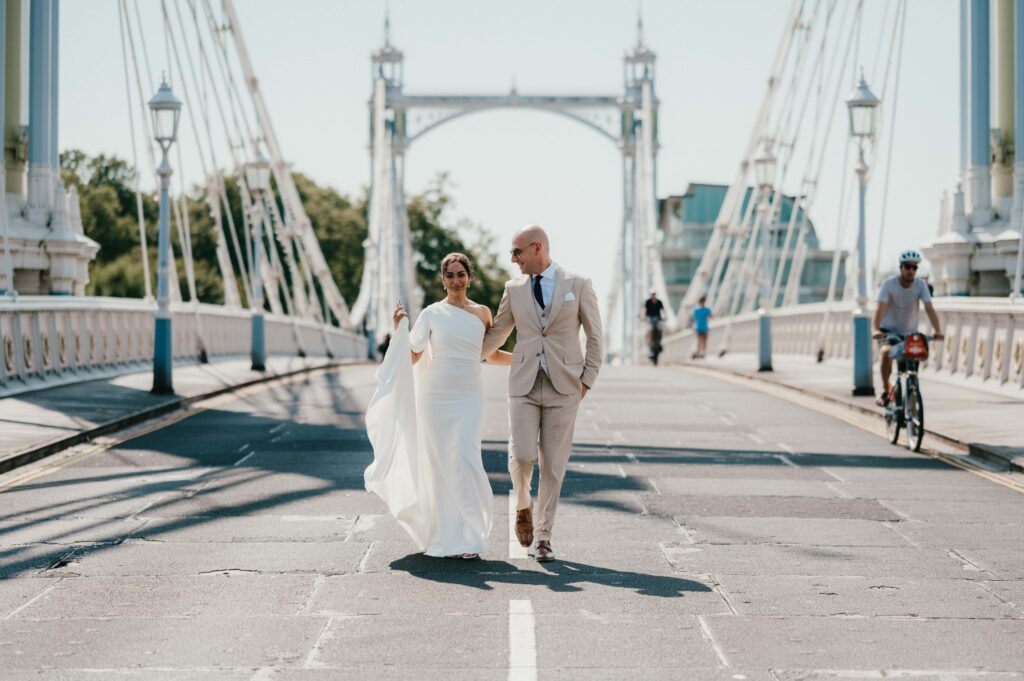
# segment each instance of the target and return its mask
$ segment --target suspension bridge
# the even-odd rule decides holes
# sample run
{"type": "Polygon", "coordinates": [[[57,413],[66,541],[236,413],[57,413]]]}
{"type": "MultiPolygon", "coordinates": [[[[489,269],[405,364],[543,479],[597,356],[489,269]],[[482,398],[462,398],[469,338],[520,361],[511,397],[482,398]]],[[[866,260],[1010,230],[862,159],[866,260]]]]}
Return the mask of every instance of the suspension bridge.
{"type": "Polygon", "coordinates": [[[1024,124],[1024,0],[960,0],[960,183],[943,197],[937,239],[926,247],[945,338],[921,370],[930,415],[924,454],[910,454],[882,440],[867,319],[886,265],[880,245],[866,240],[864,202],[880,205],[878,231],[884,234],[907,24],[917,6],[892,0],[871,26],[862,0],[793,0],[760,92],[752,94],[753,123],[691,275],[672,270],[666,207],[657,194],[659,132],[674,122],[655,92],[657,57],[638,20],[619,91],[565,94],[424,92],[405,78],[405,55],[393,42],[388,18],[381,45],[370,55],[368,217],[358,295],[345,300],[314,230],[242,32],[247,5],[229,0],[160,0],[158,34],[144,22],[136,0],[115,0],[121,58],[144,294],[139,300],[88,296],[89,266],[101,246],[86,233],[78,194],[59,175],[59,41],[61,0],[0,0],[0,66],[5,162],[0,169],[0,545],[0,647],[5,674],[62,673],[68,678],[345,678],[680,678],[1020,678],[1023,453],[1017,424],[1024,395],[1024,304],[1021,300],[1024,146],[1011,143],[1024,124]],[[373,354],[400,299],[414,316],[428,301],[417,277],[406,195],[406,158],[415,140],[473,113],[524,108],[562,116],[613,144],[621,156],[621,207],[610,291],[603,305],[607,367],[581,409],[554,542],[564,560],[546,568],[526,559],[511,531],[504,369],[485,367],[484,462],[497,498],[491,543],[481,562],[431,561],[415,554],[360,476],[372,457],[361,419],[375,386],[373,354]],[[211,219],[223,304],[200,302],[187,188],[198,184],[211,219]],[[667,304],[664,356],[673,367],[647,367],[642,301],[652,289],[667,304]],[[808,263],[821,256],[815,231],[834,238],[824,296],[809,295],[808,263]],[[708,360],[696,361],[691,313],[702,297],[713,310],[708,360]],[[826,159],[843,158],[838,215],[823,215],[826,159]],[[150,262],[145,205],[156,189],[161,196],[156,267],[150,262]],[[198,161],[198,174],[183,172],[183,148],[198,161]]]}

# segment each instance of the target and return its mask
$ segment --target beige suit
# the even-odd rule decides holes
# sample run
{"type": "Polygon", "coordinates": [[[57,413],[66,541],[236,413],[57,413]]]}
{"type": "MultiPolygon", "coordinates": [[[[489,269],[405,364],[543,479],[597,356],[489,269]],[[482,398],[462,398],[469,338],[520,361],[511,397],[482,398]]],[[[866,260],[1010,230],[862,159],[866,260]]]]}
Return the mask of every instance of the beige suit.
{"type": "Polygon", "coordinates": [[[576,415],[581,398],[582,386],[593,387],[602,361],[602,329],[597,299],[591,281],[556,267],[555,287],[549,304],[542,310],[533,297],[530,277],[508,282],[492,326],[486,333],[481,354],[485,357],[501,346],[515,327],[517,335],[509,378],[510,472],[519,510],[530,507],[530,490],[534,461],[539,461],[541,469],[535,512],[535,539],[550,540],[561,487],[570,453],[576,415]],[[579,332],[582,327],[587,339],[585,356],[580,349],[579,332]],[[543,368],[541,358],[543,352],[547,372],[543,368]]]}

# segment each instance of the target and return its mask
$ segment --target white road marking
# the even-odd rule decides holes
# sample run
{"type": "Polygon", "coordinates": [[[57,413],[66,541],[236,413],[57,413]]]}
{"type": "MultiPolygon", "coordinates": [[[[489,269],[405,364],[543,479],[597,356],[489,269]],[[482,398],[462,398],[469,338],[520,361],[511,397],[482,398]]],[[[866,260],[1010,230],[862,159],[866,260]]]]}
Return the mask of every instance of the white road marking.
{"type": "Polygon", "coordinates": [[[784,463],[792,467],[800,467],[786,456],[781,454],[779,455],[775,455],[775,458],[777,458],[784,463]]]}
{"type": "Polygon", "coordinates": [[[784,450],[791,455],[797,455],[798,453],[789,445],[785,443],[777,443],[778,447],[784,450]]]}
{"type": "Polygon", "coordinates": [[[236,451],[240,453],[244,452],[250,445],[250,443],[245,443],[239,447],[236,451]]]}
{"type": "Polygon", "coordinates": [[[509,681],[537,681],[536,653],[535,622],[531,600],[510,600],[509,611],[509,681]]]}
{"type": "Polygon", "coordinates": [[[234,463],[231,466],[236,467],[240,465],[251,457],[256,453],[255,450],[250,452],[234,463]]]}
{"type": "Polygon", "coordinates": [[[747,433],[746,436],[751,440],[757,444],[762,445],[766,444],[764,440],[758,436],[752,433],[747,433]]]}
{"type": "Polygon", "coordinates": [[[274,433],[283,428],[287,425],[287,422],[283,422],[271,428],[269,432],[274,433]]]}
{"type": "Polygon", "coordinates": [[[510,491],[508,496],[509,518],[509,542],[508,551],[510,559],[529,559],[528,547],[521,547],[515,533],[516,505],[516,496],[514,491],[510,491]]]}
{"type": "Polygon", "coordinates": [[[628,477],[625,471],[622,467],[621,464],[617,464],[618,471],[621,478],[626,478],[628,477]]]}
{"type": "Polygon", "coordinates": [[[650,478],[648,479],[652,487],[657,494],[660,495],[662,494],[654,478],[650,478]]]}
{"type": "Polygon", "coordinates": [[[831,482],[826,482],[825,484],[828,488],[837,493],[840,497],[849,499],[850,498],[854,498],[844,490],[835,486],[835,484],[831,482]]]}
{"type": "Polygon", "coordinates": [[[64,577],[61,577],[34,597],[9,613],[2,618],[4,620],[10,620],[20,612],[29,607],[38,600],[42,598],[57,586],[60,582],[64,580],[64,577]]]}
{"type": "Polygon", "coordinates": [[[378,541],[372,541],[366,552],[360,561],[359,566],[358,564],[357,572],[362,573],[366,572],[366,569],[369,563],[370,556],[378,541]]]}
{"type": "Polygon", "coordinates": [[[727,668],[731,666],[723,651],[715,639],[706,620],[703,615],[699,615],[697,618],[702,630],[703,635],[713,649],[720,661],[722,667],[727,668]]]}
{"type": "Polygon", "coordinates": [[[731,418],[724,416],[719,416],[719,419],[724,423],[729,426],[735,426],[736,424],[731,418]]]}
{"type": "Polygon", "coordinates": [[[627,459],[631,463],[635,464],[639,464],[639,461],[635,454],[631,452],[628,452],[624,454],[627,459]]]}

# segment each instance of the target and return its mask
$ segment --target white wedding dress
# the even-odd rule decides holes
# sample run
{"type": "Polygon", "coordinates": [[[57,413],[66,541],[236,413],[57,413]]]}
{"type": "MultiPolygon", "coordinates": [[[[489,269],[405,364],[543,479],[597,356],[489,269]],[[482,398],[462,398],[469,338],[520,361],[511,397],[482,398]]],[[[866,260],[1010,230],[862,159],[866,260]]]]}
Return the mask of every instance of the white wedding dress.
{"type": "Polygon", "coordinates": [[[471,313],[441,301],[426,307],[409,333],[406,319],[400,323],[376,376],[379,385],[366,413],[367,432],[374,450],[374,460],[364,474],[366,489],[380,496],[401,526],[409,533],[419,549],[432,557],[483,552],[492,522],[493,496],[481,457],[482,390],[480,352],[485,329],[481,320],[471,313]],[[413,368],[410,351],[425,351],[413,368]]]}

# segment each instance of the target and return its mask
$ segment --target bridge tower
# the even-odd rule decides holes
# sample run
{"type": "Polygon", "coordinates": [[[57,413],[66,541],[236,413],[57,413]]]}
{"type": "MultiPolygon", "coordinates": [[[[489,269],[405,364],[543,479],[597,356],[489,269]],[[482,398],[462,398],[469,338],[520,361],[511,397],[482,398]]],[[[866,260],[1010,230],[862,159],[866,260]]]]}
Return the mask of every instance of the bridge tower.
{"type": "MultiPolygon", "coordinates": [[[[658,248],[655,158],[657,151],[657,99],[654,92],[655,54],[643,42],[642,23],[638,23],[637,44],[624,55],[624,91],[618,95],[532,95],[519,93],[514,86],[505,94],[482,95],[438,94],[409,95],[403,92],[403,54],[390,43],[390,23],[385,21],[384,44],[372,53],[370,117],[371,184],[368,235],[364,244],[366,257],[359,295],[352,308],[350,320],[378,337],[391,330],[391,312],[399,299],[414,317],[423,303],[423,290],[417,285],[404,194],[404,161],[407,148],[417,139],[441,125],[471,113],[501,108],[526,108],[558,114],[585,125],[616,145],[622,155],[623,185],[623,211],[612,291],[607,301],[605,325],[608,353],[620,361],[636,361],[640,358],[644,336],[639,311],[648,289],[655,289],[663,300],[668,300],[658,248]]],[[[670,326],[675,324],[674,313],[668,309],[670,326]]]]}

